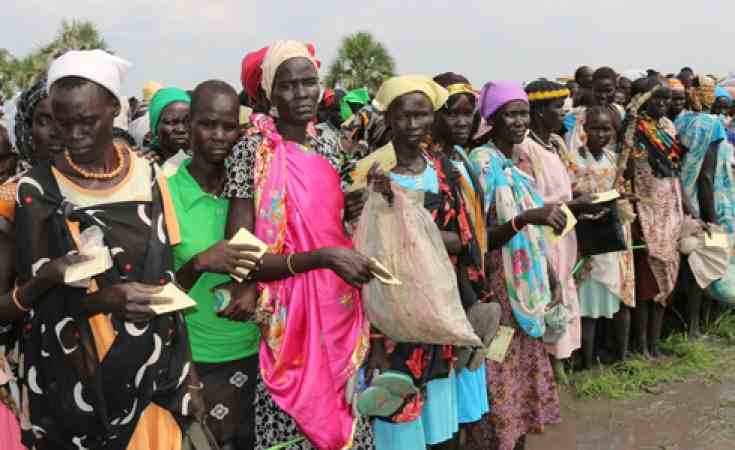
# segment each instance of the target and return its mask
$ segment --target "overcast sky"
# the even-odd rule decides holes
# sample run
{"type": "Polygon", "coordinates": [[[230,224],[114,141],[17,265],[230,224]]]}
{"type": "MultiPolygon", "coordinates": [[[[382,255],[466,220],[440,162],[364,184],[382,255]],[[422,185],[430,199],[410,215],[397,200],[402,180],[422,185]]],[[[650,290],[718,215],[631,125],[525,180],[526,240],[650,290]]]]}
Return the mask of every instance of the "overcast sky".
{"type": "Polygon", "coordinates": [[[276,39],[289,38],[314,42],[324,67],[333,61],[342,36],[358,30],[370,31],[385,44],[396,60],[399,73],[423,73],[431,75],[450,70],[467,75],[476,86],[490,79],[530,80],[539,76],[553,77],[572,73],[579,64],[610,65],[619,70],[653,67],[669,73],[689,64],[699,71],[723,75],[735,69],[732,59],[734,3],[723,0],[701,0],[697,2],[646,0],[593,1],[589,0],[436,1],[432,0],[293,0],[287,1],[195,0],[1,0],[0,45],[19,57],[51,40],[63,18],[93,20],[112,49],[135,64],[123,88],[126,94],[140,96],[140,89],[147,79],[187,88],[209,78],[224,79],[239,88],[240,61],[246,52],[263,46],[276,39]]]}

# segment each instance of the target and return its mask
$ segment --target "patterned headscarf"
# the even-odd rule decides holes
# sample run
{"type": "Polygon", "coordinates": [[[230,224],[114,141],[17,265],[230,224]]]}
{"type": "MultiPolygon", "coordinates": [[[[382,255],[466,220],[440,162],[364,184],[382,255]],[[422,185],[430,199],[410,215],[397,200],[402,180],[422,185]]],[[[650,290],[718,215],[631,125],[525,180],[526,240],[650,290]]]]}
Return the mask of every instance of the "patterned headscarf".
{"type": "Polygon", "coordinates": [[[37,83],[22,93],[17,103],[17,109],[15,119],[15,127],[14,131],[15,135],[16,143],[15,147],[19,154],[21,159],[19,166],[30,166],[33,153],[32,130],[34,113],[37,106],[40,102],[48,96],[46,80],[42,80],[37,83]]]}

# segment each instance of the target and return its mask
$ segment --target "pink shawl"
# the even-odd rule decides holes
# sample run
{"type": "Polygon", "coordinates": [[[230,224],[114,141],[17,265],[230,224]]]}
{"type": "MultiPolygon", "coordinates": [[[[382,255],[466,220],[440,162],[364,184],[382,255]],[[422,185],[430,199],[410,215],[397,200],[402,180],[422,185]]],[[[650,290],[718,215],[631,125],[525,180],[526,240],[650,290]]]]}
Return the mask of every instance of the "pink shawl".
{"type": "MultiPolygon", "coordinates": [[[[562,337],[554,345],[547,345],[547,350],[558,359],[564,359],[570,357],[572,352],[581,347],[581,326],[577,291],[572,271],[577,259],[577,242],[575,233],[571,232],[553,245],[549,245],[548,258],[563,287],[563,299],[573,316],[573,320],[562,337]]],[[[545,203],[558,203],[572,200],[571,182],[566,169],[558,155],[546,149],[530,138],[526,138],[518,147],[521,152],[526,154],[530,160],[537,191],[545,203]]],[[[562,139],[557,138],[558,144],[562,139]]]]}
{"type": "MultiPolygon", "coordinates": [[[[356,421],[344,395],[347,382],[364,360],[369,344],[368,324],[364,317],[359,291],[351,287],[330,270],[314,270],[284,280],[260,284],[259,310],[272,312],[264,327],[259,356],[262,379],[277,405],[293,418],[308,440],[319,449],[336,450],[351,447],[356,421]]],[[[270,117],[255,114],[252,120],[264,138],[256,154],[255,177],[255,197],[256,209],[255,234],[269,246],[272,253],[285,254],[305,252],[325,247],[352,247],[351,241],[344,233],[341,217],[343,198],[338,174],[324,157],[293,142],[283,140],[270,117]]]]}

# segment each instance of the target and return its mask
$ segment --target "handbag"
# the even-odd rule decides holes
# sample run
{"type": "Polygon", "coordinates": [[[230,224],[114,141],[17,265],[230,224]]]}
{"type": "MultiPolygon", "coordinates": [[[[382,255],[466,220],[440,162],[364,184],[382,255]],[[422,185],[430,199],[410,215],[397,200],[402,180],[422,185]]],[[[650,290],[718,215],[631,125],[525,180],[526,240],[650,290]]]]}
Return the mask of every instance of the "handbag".
{"type": "Polygon", "coordinates": [[[616,202],[612,201],[603,208],[599,213],[579,215],[576,229],[579,252],[582,257],[613,252],[623,251],[628,249],[623,227],[618,206],[616,202]]]}

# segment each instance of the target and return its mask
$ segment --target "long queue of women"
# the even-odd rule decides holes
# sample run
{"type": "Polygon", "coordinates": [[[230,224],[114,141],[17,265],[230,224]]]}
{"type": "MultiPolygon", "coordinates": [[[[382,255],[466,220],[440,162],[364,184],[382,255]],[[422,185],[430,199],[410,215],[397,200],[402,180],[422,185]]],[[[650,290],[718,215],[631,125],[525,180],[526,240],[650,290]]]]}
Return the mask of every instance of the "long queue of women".
{"type": "MultiPolygon", "coordinates": [[[[668,79],[658,73],[581,68],[568,86],[541,78],[524,86],[510,81],[489,81],[477,92],[464,76],[450,72],[433,77],[409,75],[387,79],[373,98],[364,88],[347,93],[321,92],[315,48],[296,41],[278,41],[243,58],[241,96],[228,83],[209,79],[190,91],[165,86],[147,94],[145,116],[117,128],[130,103],[120,93],[129,62],[99,50],[69,51],[54,61],[45,77],[18,99],[12,130],[19,159],[17,173],[0,187],[0,293],[0,448],[140,450],[318,448],[323,450],[524,449],[526,437],[562,420],[557,385],[576,349],[585,368],[593,367],[604,349],[597,329],[615,337],[618,360],[634,351],[658,359],[662,324],[675,292],[685,292],[688,332],[697,336],[703,299],[733,300],[730,268],[733,228],[732,146],[728,142],[731,92],[688,70],[668,79]],[[389,206],[413,197],[428,216],[456,294],[428,300],[458,308],[477,345],[400,340],[371,320],[369,286],[388,281],[403,255],[392,255],[389,267],[356,250],[353,235],[371,213],[365,199],[374,194],[389,206]],[[95,276],[70,282],[70,271],[99,260],[86,250],[102,247],[111,261],[95,276]],[[197,303],[193,308],[168,313],[173,283],[197,303]],[[389,157],[365,169],[363,162],[388,150],[389,157]],[[356,190],[356,174],[367,172],[365,187],[356,190]],[[254,239],[236,240],[244,227],[254,239]]],[[[417,265],[410,277],[419,288],[435,267],[417,265]]]]}

